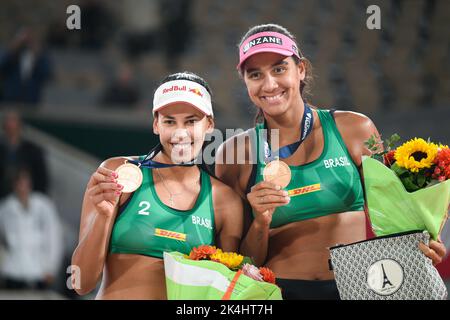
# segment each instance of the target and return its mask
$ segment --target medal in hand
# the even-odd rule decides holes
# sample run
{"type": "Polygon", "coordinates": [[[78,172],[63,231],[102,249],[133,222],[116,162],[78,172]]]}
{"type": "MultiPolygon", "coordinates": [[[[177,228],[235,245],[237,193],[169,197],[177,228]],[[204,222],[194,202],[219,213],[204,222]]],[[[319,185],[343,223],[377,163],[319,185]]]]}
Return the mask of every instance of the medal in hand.
{"type": "Polygon", "coordinates": [[[129,193],[133,192],[139,188],[142,184],[143,176],[140,167],[130,163],[125,163],[120,166],[115,170],[118,175],[117,182],[123,186],[122,193],[129,193]]]}

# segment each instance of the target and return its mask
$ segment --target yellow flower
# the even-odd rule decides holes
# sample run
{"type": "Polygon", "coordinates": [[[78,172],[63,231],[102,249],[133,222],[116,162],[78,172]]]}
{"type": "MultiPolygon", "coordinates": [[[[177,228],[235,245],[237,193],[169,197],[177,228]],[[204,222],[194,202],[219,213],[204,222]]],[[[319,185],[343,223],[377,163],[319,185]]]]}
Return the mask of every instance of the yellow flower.
{"type": "Polygon", "coordinates": [[[224,252],[220,249],[218,249],[215,253],[210,256],[210,259],[214,261],[219,262],[225,265],[229,268],[231,269],[235,268],[241,264],[243,260],[244,256],[234,253],[228,252],[224,252]]]}
{"type": "Polygon", "coordinates": [[[424,140],[420,138],[414,138],[396,149],[395,156],[396,162],[398,166],[405,168],[412,172],[417,173],[420,169],[425,168],[430,168],[437,154],[438,148],[436,144],[432,143],[428,143],[424,140]]]}

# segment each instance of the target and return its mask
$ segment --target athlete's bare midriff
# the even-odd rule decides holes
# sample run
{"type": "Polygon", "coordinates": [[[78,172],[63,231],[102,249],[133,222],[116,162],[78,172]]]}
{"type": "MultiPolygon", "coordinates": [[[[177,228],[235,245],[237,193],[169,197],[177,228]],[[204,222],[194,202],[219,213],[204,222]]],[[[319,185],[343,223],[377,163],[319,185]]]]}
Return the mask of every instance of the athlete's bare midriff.
{"type": "Polygon", "coordinates": [[[328,280],[334,278],[333,272],[329,270],[328,260],[330,257],[329,252],[329,248],[338,244],[347,244],[366,239],[365,219],[365,215],[363,211],[354,211],[352,212],[338,213],[312,219],[290,223],[284,226],[270,230],[268,254],[265,265],[274,271],[278,278],[312,280],[328,280]]]}
{"type": "Polygon", "coordinates": [[[123,299],[162,300],[166,299],[166,292],[164,266],[163,260],[156,258],[141,255],[129,254],[110,254],[107,258],[105,265],[101,287],[95,299],[106,299],[121,300],[123,299]]]}

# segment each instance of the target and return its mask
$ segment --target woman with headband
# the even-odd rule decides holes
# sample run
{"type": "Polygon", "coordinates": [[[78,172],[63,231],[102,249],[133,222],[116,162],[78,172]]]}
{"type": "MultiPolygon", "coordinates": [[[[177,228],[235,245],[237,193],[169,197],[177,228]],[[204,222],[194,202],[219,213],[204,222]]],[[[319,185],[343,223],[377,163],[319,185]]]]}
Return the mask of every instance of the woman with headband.
{"type": "Polygon", "coordinates": [[[200,154],[207,133],[212,132],[214,126],[210,90],[206,82],[195,74],[185,72],[168,76],[155,92],[153,104],[153,130],[159,137],[161,143],[146,156],[111,158],[102,163],[88,182],[82,208],[79,239],[79,243],[72,257],[72,265],[79,267],[79,279],[75,279],[76,273],[72,274],[72,282],[78,294],[84,295],[93,290],[102,275],[102,280],[97,299],[166,299],[165,277],[162,252],[178,251],[188,255],[192,248],[201,245],[216,245],[226,251],[237,251],[242,232],[242,201],[232,189],[210,175],[192,161],[200,154]]]}
{"type": "MultiPolygon", "coordinates": [[[[245,82],[250,99],[258,108],[259,112],[255,128],[251,129],[224,142],[216,155],[216,175],[233,188],[248,202],[251,213],[247,213],[244,219],[244,232],[247,241],[242,243],[241,250],[243,254],[253,257],[257,265],[265,265],[274,271],[284,299],[340,299],[333,273],[329,268],[329,248],[337,244],[347,244],[366,239],[366,219],[364,211],[364,197],[361,179],[361,156],[370,154],[363,144],[371,135],[378,134],[376,127],[368,117],[355,112],[322,110],[311,107],[303,97],[311,75],[310,63],[301,53],[291,33],[281,26],[270,24],[255,26],[247,32],[240,44],[238,70],[245,82]],[[224,163],[224,159],[231,158],[230,154],[239,154],[238,148],[245,148],[246,164],[224,163]]],[[[431,242],[429,247],[424,246],[421,250],[437,264],[445,254],[445,248],[441,243],[431,242]]]]}

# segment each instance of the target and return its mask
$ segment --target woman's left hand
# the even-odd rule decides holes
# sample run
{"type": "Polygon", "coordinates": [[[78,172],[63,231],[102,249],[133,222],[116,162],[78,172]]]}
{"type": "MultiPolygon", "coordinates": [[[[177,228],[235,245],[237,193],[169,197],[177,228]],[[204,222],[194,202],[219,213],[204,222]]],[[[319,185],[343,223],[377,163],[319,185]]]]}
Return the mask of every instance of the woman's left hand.
{"type": "Polygon", "coordinates": [[[438,241],[430,240],[429,244],[428,246],[423,243],[419,243],[419,248],[426,256],[432,260],[434,266],[435,266],[440,263],[443,259],[446,253],[446,249],[443,243],[438,241]]]}

